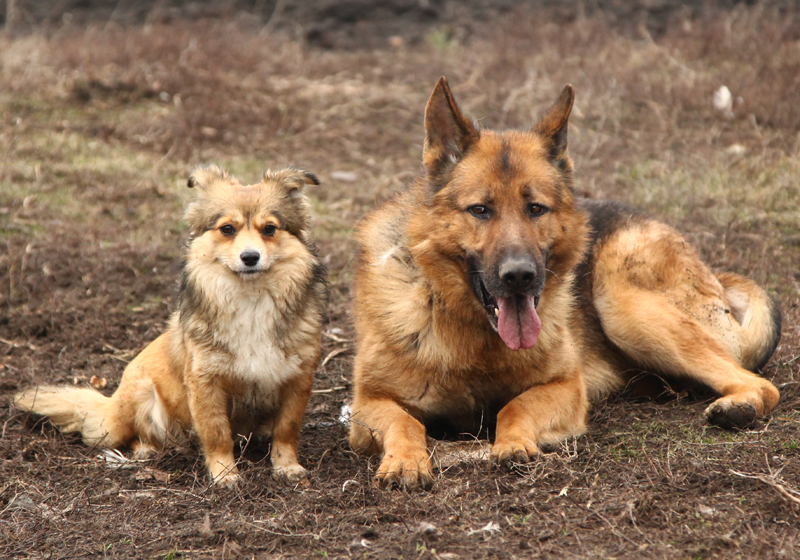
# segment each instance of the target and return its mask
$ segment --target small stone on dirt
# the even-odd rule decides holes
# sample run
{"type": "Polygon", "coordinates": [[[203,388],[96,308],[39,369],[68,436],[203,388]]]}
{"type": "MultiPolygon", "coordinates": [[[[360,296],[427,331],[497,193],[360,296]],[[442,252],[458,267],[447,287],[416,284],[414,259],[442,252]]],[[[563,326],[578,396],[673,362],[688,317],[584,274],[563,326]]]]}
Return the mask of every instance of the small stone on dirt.
{"type": "Polygon", "coordinates": [[[417,532],[424,534],[431,535],[435,534],[439,531],[436,526],[428,522],[422,521],[417,528],[417,532]]]}
{"type": "Polygon", "coordinates": [[[354,182],[358,179],[358,175],[354,172],[340,171],[335,171],[331,173],[331,178],[335,180],[346,182],[354,182]]]}

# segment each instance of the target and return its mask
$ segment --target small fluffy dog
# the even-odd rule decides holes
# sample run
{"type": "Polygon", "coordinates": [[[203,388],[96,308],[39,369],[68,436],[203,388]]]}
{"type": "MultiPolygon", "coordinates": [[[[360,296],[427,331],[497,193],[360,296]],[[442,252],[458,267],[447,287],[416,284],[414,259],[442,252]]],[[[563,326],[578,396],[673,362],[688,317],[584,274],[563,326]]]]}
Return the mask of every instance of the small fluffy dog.
{"type": "Polygon", "coordinates": [[[320,184],[313,174],[294,169],[265,172],[261,183],[245,186],[215,165],[194,170],[187,183],[198,195],[184,213],[191,230],[179,295],[179,309],[173,314],[167,331],[150,344],[126,367],[118,389],[110,398],[90,388],[41,386],[18,393],[14,400],[18,408],[46,416],[63,431],[80,432],[86,445],[114,448],[129,446],[140,458],[192,432],[200,439],[212,482],[227,488],[240,481],[233,450],[235,433],[272,438],[271,460],[276,478],[295,481],[305,478],[308,472],[298,463],[297,450],[301,422],[311,392],[313,372],[319,360],[321,326],[326,304],[325,272],[309,233],[309,207],[302,188],[307,184],[320,184]]]}

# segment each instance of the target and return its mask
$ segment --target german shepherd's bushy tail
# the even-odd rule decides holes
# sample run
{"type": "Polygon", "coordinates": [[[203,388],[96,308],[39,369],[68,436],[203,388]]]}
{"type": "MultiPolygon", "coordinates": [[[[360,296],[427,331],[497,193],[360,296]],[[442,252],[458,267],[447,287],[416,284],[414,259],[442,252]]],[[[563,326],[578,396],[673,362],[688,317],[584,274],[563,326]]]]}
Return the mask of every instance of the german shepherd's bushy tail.
{"type": "Polygon", "coordinates": [[[114,412],[116,405],[114,398],[105,396],[94,389],[63,386],[38,386],[17,394],[14,399],[14,404],[20,409],[48,417],[51,422],[64,432],[79,432],[87,445],[108,448],[123,446],[129,438],[128,431],[121,425],[114,412]]]}
{"type": "Polygon", "coordinates": [[[725,297],[733,315],[743,328],[740,334],[742,351],[741,364],[743,368],[755,372],[765,366],[775,350],[780,340],[782,319],[779,305],[770,295],[753,281],[737,274],[720,272],[717,276],[725,291],[725,297]]]}

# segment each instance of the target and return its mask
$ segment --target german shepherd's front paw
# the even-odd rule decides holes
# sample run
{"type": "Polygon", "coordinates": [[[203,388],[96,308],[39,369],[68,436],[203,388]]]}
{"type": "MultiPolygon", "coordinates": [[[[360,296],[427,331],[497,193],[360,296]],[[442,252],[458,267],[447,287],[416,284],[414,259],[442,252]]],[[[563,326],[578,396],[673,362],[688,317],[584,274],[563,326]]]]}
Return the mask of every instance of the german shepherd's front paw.
{"type": "Polygon", "coordinates": [[[511,441],[507,442],[497,442],[493,445],[490,456],[490,466],[510,470],[516,465],[528,463],[531,459],[540,453],[536,445],[530,441],[521,442],[517,441],[511,441]]]}
{"type": "Polygon", "coordinates": [[[277,466],[273,466],[272,478],[278,481],[289,483],[296,483],[306,481],[308,481],[309,473],[305,468],[298,464],[291,464],[293,465],[277,466]]]}
{"type": "Polygon", "coordinates": [[[413,456],[385,455],[376,473],[375,480],[380,486],[388,488],[401,488],[409,490],[419,488],[427,490],[433,488],[434,480],[430,465],[430,459],[427,455],[421,456],[413,456]]]}

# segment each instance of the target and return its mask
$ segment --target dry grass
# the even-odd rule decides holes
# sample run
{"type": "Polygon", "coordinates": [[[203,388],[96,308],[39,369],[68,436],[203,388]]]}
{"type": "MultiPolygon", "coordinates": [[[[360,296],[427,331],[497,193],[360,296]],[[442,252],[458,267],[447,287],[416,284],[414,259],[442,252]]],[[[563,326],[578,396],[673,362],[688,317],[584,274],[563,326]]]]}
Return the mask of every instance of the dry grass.
{"type": "Polygon", "coordinates": [[[6,394],[39,381],[83,382],[95,374],[116,386],[124,361],[160,332],[171,309],[180,260],[184,179],[192,165],[214,161],[251,180],[265,168],[297,163],[319,175],[324,184],[312,192],[320,250],[330,267],[332,300],[323,356],[336,351],[318,373],[317,389],[304,427],[302,459],[315,476],[308,490],[275,487],[262,448],[250,444],[241,459],[247,486],[237,493],[208,489],[195,451],[169,451],[151,463],[112,468],[92,450],[9,407],[3,409],[0,461],[0,555],[7,557],[249,557],[502,558],[525,557],[716,558],[795,557],[800,549],[796,497],[800,382],[798,184],[800,173],[800,47],[796,17],[756,7],[681,19],[679,12],[659,37],[617,26],[606,16],[555,22],[545,13],[524,11],[487,21],[472,35],[441,27],[427,32],[428,41],[372,50],[320,50],[279,33],[266,35],[236,19],[133,26],[76,27],[0,41],[0,356],[0,388],[6,394]],[[488,128],[526,127],[554,100],[564,83],[573,83],[579,95],[569,135],[579,188],[590,196],[612,197],[644,208],[687,232],[713,266],[747,274],[775,291],[784,308],[784,338],[765,374],[780,386],[784,397],[772,419],[751,432],[731,434],[703,426],[702,404],[682,395],[657,404],[614,399],[595,408],[589,435],[515,474],[493,473],[478,461],[443,468],[434,494],[378,491],[368,483],[376,462],[351,453],[335,420],[349,388],[352,331],[347,314],[352,246],[349,233],[360,216],[411,179],[420,169],[423,106],[438,76],[447,75],[464,110],[488,128]],[[723,84],[734,94],[732,116],[714,110],[711,95],[723,84]]]}

